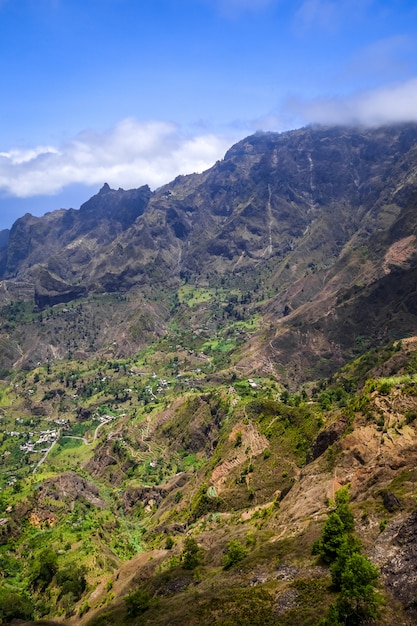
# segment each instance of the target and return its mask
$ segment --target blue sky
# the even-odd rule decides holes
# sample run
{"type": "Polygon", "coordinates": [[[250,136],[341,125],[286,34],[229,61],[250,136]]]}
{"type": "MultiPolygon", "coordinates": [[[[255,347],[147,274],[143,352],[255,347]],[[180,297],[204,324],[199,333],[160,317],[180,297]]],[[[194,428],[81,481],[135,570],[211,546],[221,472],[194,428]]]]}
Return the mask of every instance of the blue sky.
{"type": "Polygon", "coordinates": [[[16,218],[27,212],[37,215],[59,208],[77,208],[107,181],[112,187],[132,188],[147,183],[154,189],[178,176],[210,167],[236,141],[258,130],[282,131],[314,123],[330,124],[355,123],[370,125],[417,119],[417,2],[407,0],[0,0],[0,228],[10,227],[16,218]]]}

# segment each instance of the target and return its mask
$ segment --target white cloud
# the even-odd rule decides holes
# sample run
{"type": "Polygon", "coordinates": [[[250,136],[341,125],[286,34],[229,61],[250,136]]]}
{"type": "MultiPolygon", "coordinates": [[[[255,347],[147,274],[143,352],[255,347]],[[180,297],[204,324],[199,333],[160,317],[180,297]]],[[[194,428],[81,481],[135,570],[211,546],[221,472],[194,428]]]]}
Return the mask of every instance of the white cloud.
{"type": "Polygon", "coordinates": [[[301,117],[303,123],[315,123],[327,125],[344,124],[355,124],[371,126],[402,122],[417,122],[417,76],[400,84],[382,87],[372,90],[364,91],[348,97],[337,97],[319,98],[309,101],[293,98],[287,102],[286,109],[294,115],[301,117]]]}
{"type": "Polygon", "coordinates": [[[7,152],[0,152],[0,157],[3,157],[9,161],[13,165],[25,163],[31,161],[37,157],[41,155],[48,154],[58,154],[58,151],[54,148],[50,146],[40,146],[30,149],[12,149],[7,152]]]}
{"type": "MultiPolygon", "coordinates": [[[[68,186],[75,183],[99,187],[106,181],[113,187],[133,188],[145,184],[156,188],[174,179],[177,175],[203,171],[213,165],[242,133],[249,132],[250,126],[235,128],[232,135],[218,135],[203,131],[187,135],[175,124],[162,121],[139,122],[131,117],[123,120],[113,128],[104,132],[86,131],[60,146],[43,145],[24,149],[16,148],[0,151],[0,193],[19,198],[26,198],[38,195],[52,195],[60,193],[68,186]]],[[[322,97],[312,100],[293,97],[276,114],[272,113],[253,122],[253,130],[260,128],[264,130],[283,130],[311,123],[328,125],[343,124],[377,125],[407,121],[417,121],[417,76],[404,82],[361,92],[345,97],[322,97]]]]}
{"type": "Polygon", "coordinates": [[[230,146],[231,139],[207,133],[194,136],[184,135],[176,124],[159,121],[141,122],[129,117],[106,132],[86,131],[60,147],[42,146],[21,150],[16,148],[0,153],[0,190],[16,197],[27,197],[43,194],[56,194],[69,184],[78,183],[97,186],[107,181],[112,187],[134,188],[146,183],[154,188],[166,183],[179,174],[202,171],[212,166],[230,146]]]}

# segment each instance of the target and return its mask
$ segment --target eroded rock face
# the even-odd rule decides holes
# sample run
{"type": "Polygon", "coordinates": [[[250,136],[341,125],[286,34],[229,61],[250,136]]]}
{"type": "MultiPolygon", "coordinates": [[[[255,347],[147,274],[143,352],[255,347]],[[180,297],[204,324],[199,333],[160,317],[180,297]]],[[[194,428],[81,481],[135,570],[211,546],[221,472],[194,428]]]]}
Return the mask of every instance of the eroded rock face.
{"type": "Polygon", "coordinates": [[[25,275],[32,275],[32,269],[37,267],[46,267],[60,279],[69,282],[76,277],[75,282],[79,284],[79,280],[83,273],[82,268],[94,261],[99,247],[106,246],[125,230],[130,227],[139,216],[143,214],[151,195],[150,189],[146,186],[132,190],[111,190],[108,185],[104,185],[100,192],[82,205],[79,211],[73,209],[53,211],[42,217],[34,217],[28,213],[16,221],[9,233],[3,262],[0,266],[2,270],[2,278],[8,279],[25,275]]]}
{"type": "Polygon", "coordinates": [[[382,576],[387,587],[395,598],[403,603],[408,612],[417,618],[417,511],[415,511],[401,524],[394,534],[392,541],[392,552],[388,561],[381,569],[382,576]]]}
{"type": "MultiPolygon", "coordinates": [[[[28,214],[16,221],[4,242],[6,252],[2,278],[30,276],[35,265],[44,267],[64,281],[77,286],[84,279],[90,289],[108,285],[111,277],[128,287],[150,272],[154,278],[155,264],[175,275],[215,269],[221,273],[230,272],[239,258],[239,268],[249,268],[256,262],[274,259],[278,262],[290,251],[293,261],[312,253],[311,265],[316,271],[322,264],[333,265],[352,235],[362,240],[378,230],[380,205],[397,204],[383,218],[388,229],[409,202],[406,185],[401,185],[401,195],[386,187],[391,176],[406,180],[407,170],[414,164],[413,140],[416,131],[413,126],[368,130],[337,128],[303,129],[286,133],[258,133],[241,141],[228,151],[224,159],[203,174],[179,177],[153,194],[147,186],[127,191],[111,189],[107,184],[77,211],[73,209],[55,211],[39,219],[28,214]]],[[[382,252],[385,263],[383,272],[389,272],[396,241],[404,241],[404,234],[399,227],[397,235],[382,252]]],[[[407,247],[400,246],[402,256],[406,249],[408,268],[415,254],[415,246],[407,234],[407,247]]]]}
{"type": "Polygon", "coordinates": [[[81,285],[72,285],[55,277],[43,268],[39,273],[37,280],[35,282],[35,304],[41,309],[56,304],[69,302],[87,295],[87,288],[81,285]]]}
{"type": "Polygon", "coordinates": [[[148,487],[145,486],[141,487],[130,487],[124,492],[122,501],[125,512],[129,511],[136,503],[140,503],[144,507],[148,507],[152,508],[160,504],[167,494],[166,490],[160,487],[148,487]]]}
{"type": "Polygon", "coordinates": [[[70,502],[81,499],[95,507],[101,508],[105,508],[106,504],[99,496],[99,492],[97,488],[93,483],[88,481],[73,471],[69,471],[47,480],[43,483],[38,496],[37,501],[40,506],[45,499],[58,501],[67,500],[70,502]]]}
{"type": "Polygon", "coordinates": [[[385,490],[382,494],[383,503],[385,508],[388,512],[392,513],[402,508],[401,502],[392,492],[385,490]]]}
{"type": "Polygon", "coordinates": [[[309,460],[314,460],[320,456],[332,445],[340,438],[347,428],[347,419],[342,418],[325,429],[320,432],[312,447],[309,460]]]}

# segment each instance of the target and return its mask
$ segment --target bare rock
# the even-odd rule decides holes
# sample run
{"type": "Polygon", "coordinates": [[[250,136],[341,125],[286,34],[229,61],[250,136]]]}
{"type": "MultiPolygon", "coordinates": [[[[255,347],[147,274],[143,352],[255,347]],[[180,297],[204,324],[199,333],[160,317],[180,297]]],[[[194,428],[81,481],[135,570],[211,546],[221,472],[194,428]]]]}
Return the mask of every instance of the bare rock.
{"type": "Polygon", "coordinates": [[[61,501],[65,499],[70,501],[83,500],[96,507],[101,508],[106,508],[105,502],[100,498],[98,489],[93,483],[88,481],[73,471],[69,471],[63,473],[56,477],[45,481],[42,486],[39,493],[38,500],[40,503],[46,498],[57,501],[61,501]]]}
{"type": "Polygon", "coordinates": [[[340,438],[347,428],[347,422],[346,418],[342,418],[336,422],[335,422],[325,429],[320,432],[312,446],[309,461],[315,459],[322,455],[328,448],[340,438]]]}
{"type": "Polygon", "coordinates": [[[381,570],[386,585],[396,599],[402,602],[407,611],[411,613],[417,618],[417,510],[411,514],[399,528],[393,538],[393,550],[389,561],[384,564],[381,570]]]}
{"type": "Polygon", "coordinates": [[[392,492],[383,490],[382,494],[383,502],[385,509],[391,513],[392,513],[397,510],[402,508],[401,502],[400,501],[392,492]]]}
{"type": "Polygon", "coordinates": [[[289,589],[282,594],[278,597],[275,611],[275,615],[278,617],[291,609],[295,608],[297,605],[297,599],[299,594],[297,590],[293,589],[289,589]]]}

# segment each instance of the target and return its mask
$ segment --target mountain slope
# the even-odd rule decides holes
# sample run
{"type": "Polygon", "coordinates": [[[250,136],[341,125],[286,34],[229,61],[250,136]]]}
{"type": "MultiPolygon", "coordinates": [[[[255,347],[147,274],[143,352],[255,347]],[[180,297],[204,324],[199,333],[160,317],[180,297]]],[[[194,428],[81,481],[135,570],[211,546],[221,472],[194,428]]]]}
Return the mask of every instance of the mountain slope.
{"type": "Polygon", "coordinates": [[[186,624],[312,626],[347,597],[340,585],[354,562],[370,573],[373,584],[350,605],[362,624],[371,598],[386,600],[379,608],[378,624],[415,624],[417,612],[415,582],[417,522],[415,501],[417,425],[416,179],[417,126],[376,129],[323,128],[253,135],[231,148],[223,160],[204,173],[179,178],[158,190],[112,190],[106,185],[78,210],[58,211],[37,219],[26,214],[1,241],[0,331],[0,621],[39,619],[62,624],[186,624]],[[325,531],[337,519],[337,569],[327,567],[325,531]],[[340,501],[345,502],[344,517],[335,518],[340,501]]]}
{"type": "MultiPolygon", "coordinates": [[[[365,338],[365,345],[414,332],[415,320],[412,285],[415,277],[416,245],[416,212],[417,126],[408,125],[373,129],[325,128],[299,130],[281,134],[260,132],[233,146],[221,161],[202,174],[181,177],[153,193],[147,187],[129,191],[113,191],[106,185],[78,211],[57,211],[41,218],[23,217],[14,224],[2,256],[2,299],[5,305],[16,298],[31,301],[38,309],[104,293],[125,293],[128,299],[153,299],[161,317],[169,321],[155,294],[159,291],[163,301],[175,299],[184,280],[199,288],[226,289],[233,294],[228,312],[243,315],[243,310],[260,313],[273,329],[256,340],[254,369],[264,360],[285,365],[294,361],[299,340],[306,346],[305,362],[298,365],[304,371],[331,353],[336,357],[316,371],[327,374],[343,360],[346,350],[352,355],[359,337],[365,338]],[[387,321],[391,312],[380,308],[377,295],[388,288],[392,310],[405,312],[394,324],[387,321]],[[368,318],[354,311],[369,311],[368,318]]],[[[25,344],[25,329],[20,327],[18,337],[11,333],[7,338],[30,360],[30,346],[25,344]]],[[[212,314],[226,306],[213,298],[208,303],[212,314]]],[[[130,333],[131,323],[124,318],[122,336],[130,333]]],[[[99,337],[93,346],[96,351],[105,348],[99,337]]],[[[53,354],[40,335],[43,352],[53,354]]],[[[197,310],[195,323],[204,324],[204,319],[197,310]]],[[[111,340],[119,344],[117,332],[111,340]]],[[[294,370],[291,375],[301,379],[294,370]]]]}
{"type": "MultiPolygon", "coordinates": [[[[232,385],[213,382],[190,366],[186,382],[177,378],[174,371],[164,379],[153,371],[154,363],[146,365],[149,352],[124,361],[73,361],[18,374],[9,386],[1,388],[4,430],[19,433],[2,440],[0,552],[4,588],[29,599],[36,616],[54,618],[65,624],[257,624],[315,626],[336,596],[327,566],[311,552],[333,505],[338,488],[349,486],[356,533],[366,555],[381,569],[380,591],[387,601],[378,624],[414,623],[416,583],[410,573],[415,566],[416,397],[416,337],[360,357],[310,393],[289,394],[270,379],[235,378],[232,385]],[[136,593],[136,613],[129,612],[129,594],[136,593]],[[42,438],[50,450],[44,456],[42,438]],[[19,444],[26,448],[19,460],[19,444]]],[[[5,606],[0,593],[0,612],[5,606]]]]}

